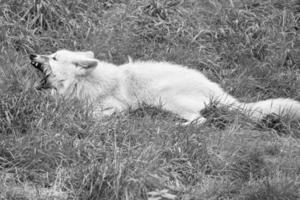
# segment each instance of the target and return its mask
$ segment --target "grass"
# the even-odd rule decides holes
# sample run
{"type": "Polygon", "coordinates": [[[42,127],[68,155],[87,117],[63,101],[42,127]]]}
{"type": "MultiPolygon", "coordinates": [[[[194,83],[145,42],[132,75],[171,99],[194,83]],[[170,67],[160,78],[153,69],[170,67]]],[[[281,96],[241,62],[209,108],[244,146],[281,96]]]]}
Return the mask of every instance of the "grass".
{"type": "Polygon", "coordinates": [[[256,123],[237,111],[229,111],[225,108],[217,109],[213,103],[201,112],[209,119],[204,125],[198,126],[193,125],[184,127],[176,125],[179,119],[171,113],[146,105],[137,110],[131,110],[100,120],[92,118],[81,102],[56,99],[46,92],[37,92],[32,88],[37,78],[36,73],[30,66],[28,56],[31,52],[46,53],[61,48],[76,50],[93,50],[97,58],[117,64],[127,62],[127,56],[142,60],[165,60],[198,69],[212,80],[218,82],[226,91],[244,101],[252,101],[278,97],[290,97],[300,101],[299,18],[300,3],[296,0],[292,1],[275,0],[253,1],[236,0],[226,1],[209,0],[199,1],[195,0],[175,1],[140,0],[134,1],[119,0],[89,1],[82,0],[72,1],[21,1],[0,1],[0,172],[0,198],[14,200],[19,199],[159,199],[163,200],[176,199],[192,200],[197,199],[238,199],[253,200],[262,199],[295,200],[300,198],[300,169],[299,122],[268,115],[261,123],[256,123]]]}

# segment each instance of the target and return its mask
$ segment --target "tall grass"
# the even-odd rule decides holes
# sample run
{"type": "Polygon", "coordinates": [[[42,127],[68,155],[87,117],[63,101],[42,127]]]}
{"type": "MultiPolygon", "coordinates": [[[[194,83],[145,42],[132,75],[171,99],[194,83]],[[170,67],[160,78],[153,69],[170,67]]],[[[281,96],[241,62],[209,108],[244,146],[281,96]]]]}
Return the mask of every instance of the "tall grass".
{"type": "Polygon", "coordinates": [[[0,199],[182,199],[186,200],[199,199],[300,199],[299,174],[300,170],[299,123],[270,115],[260,123],[255,123],[241,113],[216,108],[213,103],[201,112],[209,119],[205,125],[184,127],[176,125],[179,119],[171,113],[146,105],[137,110],[131,110],[101,119],[94,119],[80,102],[55,98],[46,92],[35,91],[32,86],[38,78],[27,57],[32,52],[45,53],[64,48],[75,50],[93,50],[97,58],[118,64],[127,62],[127,56],[143,60],[165,60],[185,65],[200,70],[212,80],[218,82],[226,91],[244,101],[252,101],[274,97],[291,97],[300,101],[299,32],[299,11],[300,5],[298,1],[269,0],[257,1],[233,0],[229,1],[205,0],[201,1],[193,0],[178,1],[162,0],[106,0],[100,1],[90,0],[62,1],[38,0],[32,1],[2,0],[0,4],[0,188],[0,199]]]}

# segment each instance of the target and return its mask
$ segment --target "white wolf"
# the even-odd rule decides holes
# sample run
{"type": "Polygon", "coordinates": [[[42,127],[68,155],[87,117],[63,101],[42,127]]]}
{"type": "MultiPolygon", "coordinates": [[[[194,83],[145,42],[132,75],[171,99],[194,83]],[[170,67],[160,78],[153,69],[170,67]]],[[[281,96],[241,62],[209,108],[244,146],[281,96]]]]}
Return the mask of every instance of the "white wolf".
{"type": "Polygon", "coordinates": [[[253,103],[242,103],[224,91],[218,84],[211,81],[207,78],[199,71],[182,66],[165,62],[144,61],[139,61],[133,62],[130,58],[129,63],[119,66],[98,60],[94,58],[93,52],[75,52],[67,50],[60,50],[50,55],[30,55],[31,64],[42,72],[45,75],[37,89],[44,89],[51,88],[56,90],[60,94],[68,98],[75,98],[92,102],[103,115],[108,115],[118,111],[122,111],[130,107],[137,108],[142,102],[151,105],[160,105],[166,110],[170,111],[178,115],[189,123],[195,121],[201,123],[205,122],[205,118],[199,113],[213,99],[218,101],[222,105],[227,105],[235,108],[239,108],[250,115],[253,119],[258,120],[270,113],[281,114],[287,114],[294,119],[300,119],[300,103],[294,100],[281,98],[261,101],[253,103]]]}

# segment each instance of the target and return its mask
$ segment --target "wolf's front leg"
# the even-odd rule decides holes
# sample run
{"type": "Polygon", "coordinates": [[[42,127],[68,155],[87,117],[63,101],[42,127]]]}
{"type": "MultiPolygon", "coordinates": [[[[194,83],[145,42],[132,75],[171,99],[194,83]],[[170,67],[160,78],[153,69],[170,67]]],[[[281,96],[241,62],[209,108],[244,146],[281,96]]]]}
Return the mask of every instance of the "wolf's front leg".
{"type": "Polygon", "coordinates": [[[104,108],[101,104],[101,106],[96,106],[94,110],[93,111],[93,116],[96,118],[101,118],[105,117],[110,116],[115,113],[117,112],[121,112],[120,108],[116,107],[109,106],[109,108],[107,104],[104,108]]]}
{"type": "Polygon", "coordinates": [[[122,102],[117,99],[113,97],[108,97],[104,99],[101,104],[102,109],[101,110],[101,115],[104,116],[109,116],[116,112],[120,112],[126,109],[126,106],[122,102]]]}
{"type": "Polygon", "coordinates": [[[112,108],[106,108],[102,109],[101,114],[103,116],[109,116],[118,111],[117,109],[110,107],[112,108]]]}

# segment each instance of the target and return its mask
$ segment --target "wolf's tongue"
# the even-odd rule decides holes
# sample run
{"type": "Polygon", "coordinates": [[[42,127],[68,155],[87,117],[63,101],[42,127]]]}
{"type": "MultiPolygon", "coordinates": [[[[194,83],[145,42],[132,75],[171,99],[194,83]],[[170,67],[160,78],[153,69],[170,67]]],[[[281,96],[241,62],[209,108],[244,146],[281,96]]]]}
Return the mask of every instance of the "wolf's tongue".
{"type": "Polygon", "coordinates": [[[36,81],[34,85],[36,85],[34,87],[38,90],[44,89],[42,88],[44,87],[46,83],[47,77],[46,75],[42,75],[44,76],[41,78],[37,81],[36,81]]]}

